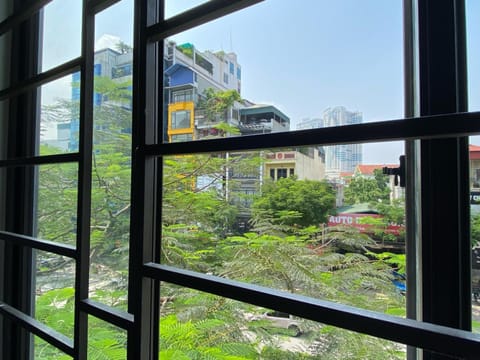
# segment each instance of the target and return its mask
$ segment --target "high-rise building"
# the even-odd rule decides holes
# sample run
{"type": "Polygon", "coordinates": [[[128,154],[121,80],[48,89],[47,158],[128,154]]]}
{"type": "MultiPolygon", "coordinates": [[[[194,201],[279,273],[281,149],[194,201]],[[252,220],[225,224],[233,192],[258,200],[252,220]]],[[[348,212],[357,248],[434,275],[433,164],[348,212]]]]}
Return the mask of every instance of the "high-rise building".
{"type": "MultiPolygon", "coordinates": [[[[362,162],[362,144],[345,144],[325,147],[325,174],[328,179],[338,179],[341,173],[353,173],[355,167],[362,162]]],[[[327,108],[323,113],[321,119],[304,119],[297,125],[297,129],[304,129],[348,125],[357,124],[362,123],[362,113],[357,111],[348,111],[343,105],[331,108],[327,108]]]]}
{"type": "Polygon", "coordinates": [[[297,130],[302,130],[319,128],[323,127],[323,119],[321,118],[315,118],[309,119],[311,118],[305,118],[300,121],[297,125],[297,130]]]}

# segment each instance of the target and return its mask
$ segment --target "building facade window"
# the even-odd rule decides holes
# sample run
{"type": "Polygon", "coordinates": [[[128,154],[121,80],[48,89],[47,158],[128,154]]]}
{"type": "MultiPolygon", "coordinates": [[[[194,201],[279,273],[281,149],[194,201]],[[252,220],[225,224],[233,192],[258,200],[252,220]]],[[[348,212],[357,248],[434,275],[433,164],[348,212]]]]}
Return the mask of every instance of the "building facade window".
{"type": "Polygon", "coordinates": [[[176,91],[172,93],[172,103],[194,101],[193,90],[186,90],[182,91],[176,91]]]}
{"type": "Polygon", "coordinates": [[[171,136],[171,142],[182,142],[189,141],[193,140],[193,135],[191,134],[177,134],[171,136]]]}
{"type": "Polygon", "coordinates": [[[277,169],[277,180],[281,178],[286,178],[287,176],[287,169],[285,168],[281,168],[277,169]]]}
{"type": "Polygon", "coordinates": [[[190,128],[190,124],[191,112],[186,110],[187,111],[178,111],[172,112],[171,117],[172,115],[172,129],[183,129],[190,128]]]}

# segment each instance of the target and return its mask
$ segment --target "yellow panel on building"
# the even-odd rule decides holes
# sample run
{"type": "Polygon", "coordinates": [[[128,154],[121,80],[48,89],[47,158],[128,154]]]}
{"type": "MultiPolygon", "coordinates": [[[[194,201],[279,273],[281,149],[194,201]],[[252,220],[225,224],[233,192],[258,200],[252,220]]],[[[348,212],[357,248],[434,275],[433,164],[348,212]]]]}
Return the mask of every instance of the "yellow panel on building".
{"type": "Polygon", "coordinates": [[[167,132],[170,142],[180,141],[184,141],[193,140],[194,136],[194,102],[188,101],[190,102],[181,102],[173,103],[168,105],[168,128],[167,132]]]}

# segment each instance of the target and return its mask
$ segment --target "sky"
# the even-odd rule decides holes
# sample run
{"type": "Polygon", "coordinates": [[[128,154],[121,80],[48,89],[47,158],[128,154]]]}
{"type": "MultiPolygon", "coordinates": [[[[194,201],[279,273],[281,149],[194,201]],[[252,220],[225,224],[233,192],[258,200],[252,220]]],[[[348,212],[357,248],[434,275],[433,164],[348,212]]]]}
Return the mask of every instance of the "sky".
{"type": "MultiPolygon", "coordinates": [[[[319,118],[327,107],[343,106],[352,111],[361,111],[364,122],[398,119],[403,117],[403,77],[402,0],[344,0],[338,1],[316,0],[267,0],[242,11],[171,37],[178,44],[186,42],[193,43],[199,51],[212,50],[234,51],[242,68],[242,97],[256,103],[265,103],[274,105],[291,118],[291,129],[295,129],[298,122],[306,118],[319,118]]],[[[54,0],[45,11],[45,36],[44,70],[80,55],[81,8],[79,0],[54,0]]],[[[468,38],[470,110],[480,110],[480,8],[479,0],[467,0],[467,28],[468,38]]],[[[132,44],[133,15],[133,0],[124,0],[96,16],[96,39],[105,33],[117,36],[127,43],[132,44]]],[[[396,163],[403,152],[403,142],[364,145],[363,163],[396,163]]],[[[196,0],[166,0],[166,16],[169,17],[206,1],[196,0]]],[[[45,92],[45,101],[68,96],[68,92],[53,84],[45,92]]],[[[71,79],[67,77],[57,83],[68,84],[71,79]]]]}

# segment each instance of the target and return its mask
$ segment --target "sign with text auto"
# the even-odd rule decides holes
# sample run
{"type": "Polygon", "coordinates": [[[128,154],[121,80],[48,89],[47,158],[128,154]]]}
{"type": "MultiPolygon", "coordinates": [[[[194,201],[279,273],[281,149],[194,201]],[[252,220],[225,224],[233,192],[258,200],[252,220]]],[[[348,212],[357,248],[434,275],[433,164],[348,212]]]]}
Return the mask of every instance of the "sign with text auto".
{"type": "Polygon", "coordinates": [[[382,228],[382,225],[378,224],[383,217],[382,215],[376,214],[368,214],[346,213],[340,213],[338,214],[329,216],[328,222],[328,226],[335,226],[342,225],[351,226],[356,228],[360,230],[360,232],[372,232],[376,230],[380,230],[387,233],[398,235],[404,230],[404,226],[396,224],[391,223],[382,228]]]}

